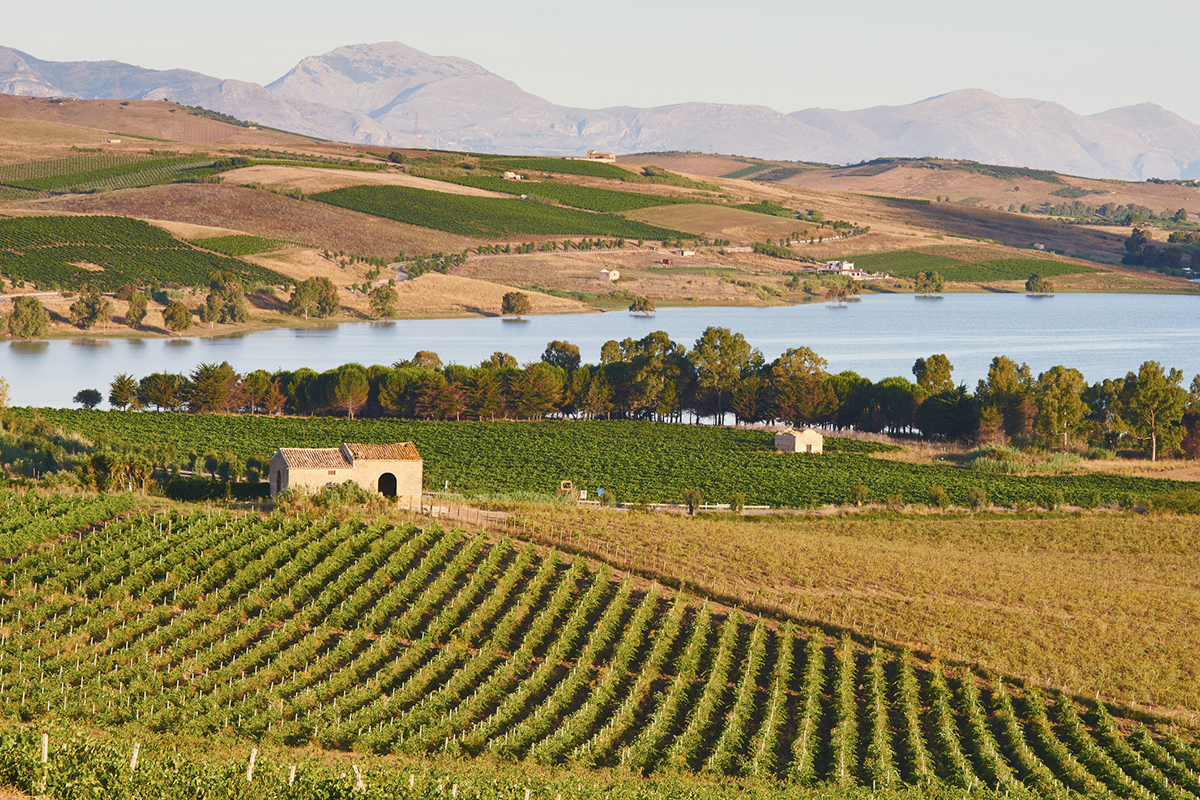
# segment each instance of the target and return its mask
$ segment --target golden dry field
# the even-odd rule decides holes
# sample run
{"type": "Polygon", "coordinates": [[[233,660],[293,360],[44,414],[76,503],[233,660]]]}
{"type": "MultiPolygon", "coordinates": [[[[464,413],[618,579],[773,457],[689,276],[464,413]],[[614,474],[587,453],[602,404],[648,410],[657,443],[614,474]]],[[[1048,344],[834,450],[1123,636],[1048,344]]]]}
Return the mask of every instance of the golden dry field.
{"type": "Polygon", "coordinates": [[[1200,668],[1191,656],[1200,642],[1200,565],[1195,558],[1200,530],[1190,518],[1097,514],[1036,519],[1007,516],[953,517],[936,512],[881,518],[851,514],[725,518],[525,506],[520,513],[544,541],[571,545],[672,582],[681,577],[689,591],[726,599],[730,604],[778,609],[790,617],[825,625],[832,632],[849,629],[861,636],[1027,680],[1031,683],[1168,715],[1192,725],[1200,705],[1200,668]]]}

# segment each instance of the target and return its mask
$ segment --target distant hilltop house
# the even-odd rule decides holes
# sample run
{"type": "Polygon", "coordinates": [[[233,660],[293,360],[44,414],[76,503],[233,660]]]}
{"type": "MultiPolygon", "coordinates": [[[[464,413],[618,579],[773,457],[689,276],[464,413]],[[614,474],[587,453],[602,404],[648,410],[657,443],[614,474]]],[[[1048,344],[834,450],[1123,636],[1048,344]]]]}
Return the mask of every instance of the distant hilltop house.
{"type": "Polygon", "coordinates": [[[566,160],[579,160],[594,161],[606,163],[615,163],[617,156],[613,153],[594,150],[589,150],[586,156],[582,157],[567,157],[566,160]]]}
{"type": "Polygon", "coordinates": [[[774,441],[777,450],[786,452],[822,453],[824,436],[813,428],[796,429],[792,428],[787,428],[776,433],[774,441]]]}
{"type": "Polygon", "coordinates": [[[523,180],[523,176],[521,174],[511,171],[505,171],[503,175],[503,179],[506,180],[518,181],[523,180]]]}
{"type": "Polygon", "coordinates": [[[419,501],[423,483],[423,461],[412,442],[387,444],[344,443],[335,448],[279,448],[271,458],[269,465],[270,494],[274,497],[289,487],[301,487],[313,491],[353,480],[365,489],[401,501],[419,501]]]}
{"type": "Polygon", "coordinates": [[[696,252],[695,250],[682,249],[672,250],[671,252],[677,255],[686,257],[690,257],[695,256],[696,252]]]}
{"type": "Polygon", "coordinates": [[[614,270],[602,269],[599,275],[599,279],[602,281],[614,282],[619,280],[620,276],[619,270],[614,270]]]}
{"type": "Polygon", "coordinates": [[[824,266],[817,269],[817,272],[821,273],[832,274],[850,277],[856,280],[863,280],[869,277],[868,273],[860,269],[856,268],[853,262],[838,260],[824,262],[824,266]]]}

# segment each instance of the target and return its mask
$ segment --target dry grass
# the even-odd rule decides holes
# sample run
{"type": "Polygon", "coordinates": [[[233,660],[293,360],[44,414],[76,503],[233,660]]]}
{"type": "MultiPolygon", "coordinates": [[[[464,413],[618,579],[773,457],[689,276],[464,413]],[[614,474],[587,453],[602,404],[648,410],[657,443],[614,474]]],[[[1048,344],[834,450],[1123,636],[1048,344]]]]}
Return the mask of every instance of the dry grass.
{"type": "Polygon", "coordinates": [[[629,218],[677,230],[684,230],[708,237],[728,238],[740,242],[764,241],[768,238],[777,239],[802,230],[806,225],[796,220],[714,205],[688,204],[654,207],[633,211],[626,214],[629,218]]]}
{"type": "Polygon", "coordinates": [[[251,183],[302,189],[307,194],[366,184],[391,185],[419,188],[451,194],[484,197],[509,198],[508,195],[436,180],[413,176],[397,170],[369,171],[274,165],[261,165],[234,170],[223,174],[224,182],[237,185],[247,185],[251,183]]]}
{"type": "MultiPolygon", "coordinates": [[[[727,263],[728,259],[706,254],[690,258],[674,257],[674,267],[666,270],[661,264],[663,253],[646,250],[598,250],[580,253],[535,253],[512,256],[476,256],[454,270],[454,274],[518,286],[540,285],[590,295],[600,295],[600,299],[622,291],[646,296],[658,301],[716,303],[735,305],[761,304],[754,291],[721,280],[722,276],[765,283],[777,283],[776,276],[758,277],[751,273],[740,274],[727,263]],[[620,270],[621,280],[615,283],[600,280],[599,275],[601,269],[620,270]]],[[[613,298],[610,303],[628,305],[628,300],[613,298]]]]}
{"type": "MultiPolygon", "coordinates": [[[[78,98],[58,103],[49,98],[29,98],[0,95],[0,118],[26,120],[88,130],[77,143],[103,145],[106,151],[140,150],[148,146],[162,147],[161,143],[119,135],[132,134],[183,143],[252,146],[280,145],[289,147],[314,144],[314,140],[299,135],[240,127],[191,115],[178,104],[160,101],[82,100],[78,98]],[[121,138],[120,145],[109,145],[106,140],[112,138],[121,138]]],[[[28,160],[46,156],[30,154],[18,160],[28,160]]],[[[22,131],[8,131],[9,135],[24,136],[22,131]]],[[[5,135],[4,140],[15,144],[20,142],[5,135]]]]}
{"type": "Polygon", "coordinates": [[[1115,702],[1151,705],[1161,712],[1200,712],[1200,669],[1192,655],[1200,643],[1200,569],[1195,558],[1200,532],[1190,519],[1098,515],[1049,519],[955,519],[932,515],[882,520],[838,517],[760,518],[756,521],[543,508],[527,514],[543,519],[544,530],[579,531],[634,555],[645,569],[667,558],[666,572],[709,594],[755,602],[781,600],[796,616],[992,670],[1080,694],[1099,694],[1115,702]]]}

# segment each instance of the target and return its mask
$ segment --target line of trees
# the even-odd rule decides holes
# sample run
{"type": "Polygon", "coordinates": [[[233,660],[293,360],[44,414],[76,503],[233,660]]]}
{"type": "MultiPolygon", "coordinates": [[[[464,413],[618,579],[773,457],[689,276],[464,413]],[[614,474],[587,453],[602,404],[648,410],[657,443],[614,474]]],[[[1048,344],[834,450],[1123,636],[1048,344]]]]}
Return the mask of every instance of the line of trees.
{"type": "MultiPolygon", "coordinates": [[[[784,422],[788,424],[1002,444],[1012,441],[1052,448],[1137,443],[1152,458],[1181,451],[1200,457],[1200,375],[1185,390],[1182,373],[1151,361],[1123,377],[1089,385],[1078,370],[1059,365],[1035,377],[1027,366],[998,355],[973,392],[952,380],[953,366],[943,353],[917,359],[912,370],[915,381],[899,376],[873,382],[850,371],[829,374],[826,361],[808,347],[791,348],[770,363],[737,332],[710,326],[689,349],[660,330],[637,340],[607,341],[596,365],[582,364],[579,347],[564,341],[551,341],[538,361],[520,366],[512,356],[499,351],[477,366],[443,365],[437,354],[426,350],[389,366],[348,364],[323,372],[307,369],[239,374],[227,363],[198,365],[190,374],[155,373],[139,379],[129,374],[115,376],[107,397],[113,409],[149,409],[203,413],[323,414],[439,420],[575,418],[630,418],[677,422],[711,419],[723,424],[731,414],[736,423],[784,422]]],[[[99,393],[80,392],[75,401],[95,406],[99,393]]]]}

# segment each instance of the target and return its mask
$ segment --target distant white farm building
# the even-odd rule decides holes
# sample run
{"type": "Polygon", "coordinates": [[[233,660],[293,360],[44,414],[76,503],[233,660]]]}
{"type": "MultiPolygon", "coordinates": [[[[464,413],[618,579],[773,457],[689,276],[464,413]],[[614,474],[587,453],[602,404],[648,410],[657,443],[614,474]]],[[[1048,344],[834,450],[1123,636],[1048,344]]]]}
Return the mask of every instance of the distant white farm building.
{"type": "Polygon", "coordinates": [[[335,448],[279,448],[270,459],[269,470],[270,492],[272,497],[290,487],[301,487],[313,491],[353,480],[368,491],[396,498],[402,503],[420,501],[423,478],[423,461],[412,442],[387,444],[344,443],[335,448]]]}
{"type": "Polygon", "coordinates": [[[821,273],[832,274],[850,277],[856,280],[863,280],[869,277],[868,273],[860,269],[856,268],[853,262],[841,260],[826,261],[823,267],[818,268],[817,272],[821,273]]]}
{"type": "Polygon", "coordinates": [[[602,269],[599,274],[599,278],[601,281],[614,282],[618,281],[620,277],[620,273],[619,270],[614,270],[602,269]]]}
{"type": "Polygon", "coordinates": [[[509,180],[518,181],[523,180],[523,176],[518,173],[510,171],[505,171],[503,175],[504,180],[509,180]]]}
{"type": "Polygon", "coordinates": [[[774,441],[777,450],[784,452],[822,453],[824,436],[812,428],[795,429],[787,428],[776,433],[774,441]]]}

